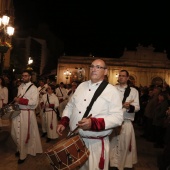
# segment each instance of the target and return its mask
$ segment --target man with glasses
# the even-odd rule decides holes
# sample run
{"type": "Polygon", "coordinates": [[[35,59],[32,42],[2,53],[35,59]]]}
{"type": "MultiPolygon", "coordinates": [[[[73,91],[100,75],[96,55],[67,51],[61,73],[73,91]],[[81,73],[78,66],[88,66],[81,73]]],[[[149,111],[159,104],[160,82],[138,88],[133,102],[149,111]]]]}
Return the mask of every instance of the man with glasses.
{"type": "Polygon", "coordinates": [[[77,132],[82,138],[90,152],[89,159],[79,168],[82,170],[92,170],[99,169],[108,170],[109,162],[109,136],[112,132],[112,128],[121,125],[123,120],[122,104],[120,98],[120,97],[116,88],[110,84],[108,84],[100,95],[94,103],[89,113],[93,115],[89,118],[82,118],[94,94],[99,86],[105,78],[105,75],[107,75],[108,71],[107,67],[104,61],[100,59],[95,59],[90,66],[90,80],[83,82],[77,87],[75,92],[69,101],[65,108],[63,112],[62,118],[58,126],[57,131],[61,136],[63,131],[69,124],[71,132],[78,126],[79,128],[77,132]]]}
{"type": "Polygon", "coordinates": [[[21,112],[20,114],[12,119],[12,122],[11,135],[17,147],[17,151],[15,155],[20,158],[18,160],[18,165],[24,162],[27,157],[27,153],[35,157],[37,153],[42,153],[42,146],[40,138],[40,136],[38,128],[37,121],[35,113],[35,109],[38,104],[39,98],[39,94],[37,88],[34,84],[31,83],[31,73],[29,70],[25,70],[22,74],[22,83],[19,87],[18,89],[18,93],[17,97],[14,98],[15,103],[18,104],[21,112]]]}
{"type": "Polygon", "coordinates": [[[133,164],[137,163],[137,158],[136,143],[133,125],[132,122],[133,120],[134,122],[135,112],[139,111],[140,108],[139,103],[139,96],[138,91],[134,88],[129,86],[128,84],[129,78],[129,74],[127,70],[120,70],[118,80],[119,84],[115,86],[117,89],[121,98],[123,106],[122,111],[123,109],[123,114],[124,120],[122,126],[119,128],[115,128],[111,136],[110,137],[110,166],[112,170],[122,170],[125,168],[133,168],[133,164]]]}

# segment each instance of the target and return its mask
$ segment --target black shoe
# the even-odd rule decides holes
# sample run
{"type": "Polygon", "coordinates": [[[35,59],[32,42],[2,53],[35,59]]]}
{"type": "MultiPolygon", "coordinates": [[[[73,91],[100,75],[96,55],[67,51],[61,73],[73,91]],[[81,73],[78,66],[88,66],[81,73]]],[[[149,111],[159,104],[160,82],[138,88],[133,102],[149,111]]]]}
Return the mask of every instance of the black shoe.
{"type": "Polygon", "coordinates": [[[49,138],[47,138],[46,143],[50,142],[52,140],[49,138]]]}
{"type": "Polygon", "coordinates": [[[47,134],[47,132],[46,132],[42,134],[41,137],[45,137],[47,134]]]}
{"type": "Polygon", "coordinates": [[[22,160],[20,159],[18,160],[18,164],[20,164],[24,163],[24,162],[26,158],[22,160]]]}
{"type": "Polygon", "coordinates": [[[18,150],[15,154],[16,157],[19,157],[20,155],[19,151],[18,150]]]}

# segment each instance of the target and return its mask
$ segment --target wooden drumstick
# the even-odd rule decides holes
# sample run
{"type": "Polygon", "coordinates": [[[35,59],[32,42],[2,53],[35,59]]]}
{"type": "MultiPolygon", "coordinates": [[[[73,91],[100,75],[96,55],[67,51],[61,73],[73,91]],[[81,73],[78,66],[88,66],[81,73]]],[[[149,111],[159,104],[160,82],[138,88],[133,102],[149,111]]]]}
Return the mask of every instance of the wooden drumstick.
{"type": "MultiPolygon", "coordinates": [[[[79,126],[78,126],[66,137],[68,138],[78,130],[79,126]]],[[[87,118],[86,116],[87,119],[91,117],[92,115],[91,113],[87,118]]]]}
{"type": "MultiPolygon", "coordinates": [[[[9,105],[14,103],[15,101],[14,100],[10,103],[9,104],[9,105]]],[[[21,94],[17,96],[17,98],[21,96],[21,94]]]]}

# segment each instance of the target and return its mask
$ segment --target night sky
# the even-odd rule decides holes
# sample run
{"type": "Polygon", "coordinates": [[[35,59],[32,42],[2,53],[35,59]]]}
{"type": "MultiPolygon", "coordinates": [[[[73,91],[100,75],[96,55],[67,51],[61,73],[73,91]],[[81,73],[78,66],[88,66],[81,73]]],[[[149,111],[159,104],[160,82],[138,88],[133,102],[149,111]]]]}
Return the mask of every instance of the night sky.
{"type": "Polygon", "coordinates": [[[169,13],[168,4],[157,2],[152,3],[142,1],[128,2],[121,1],[117,2],[111,1],[77,1],[53,0],[46,1],[40,0],[24,0],[22,1],[14,0],[15,10],[15,25],[20,29],[32,28],[36,27],[41,23],[45,23],[49,25],[50,29],[60,40],[64,42],[64,50],[67,55],[88,55],[91,53],[96,56],[103,57],[120,57],[125,47],[130,50],[135,50],[139,43],[144,46],[153,45],[156,51],[164,52],[162,51],[166,50],[169,56],[170,50],[170,34],[169,13]]]}

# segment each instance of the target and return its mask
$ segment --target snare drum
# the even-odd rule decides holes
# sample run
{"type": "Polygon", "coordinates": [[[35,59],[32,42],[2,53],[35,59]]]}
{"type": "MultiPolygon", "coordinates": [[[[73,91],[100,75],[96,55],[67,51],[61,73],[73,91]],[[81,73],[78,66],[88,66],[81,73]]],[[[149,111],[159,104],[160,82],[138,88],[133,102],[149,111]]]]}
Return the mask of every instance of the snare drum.
{"type": "Polygon", "coordinates": [[[76,135],[69,138],[66,138],[60,141],[50,148],[45,152],[50,161],[50,163],[53,168],[53,169],[60,170],[74,170],[82,165],[86,162],[88,158],[90,153],[88,149],[86,147],[84,142],[79,135],[76,135]]]}
{"type": "Polygon", "coordinates": [[[1,110],[1,118],[5,120],[7,119],[11,119],[19,115],[21,111],[20,110],[18,105],[16,104],[7,104],[9,105],[5,105],[1,110]]]}

